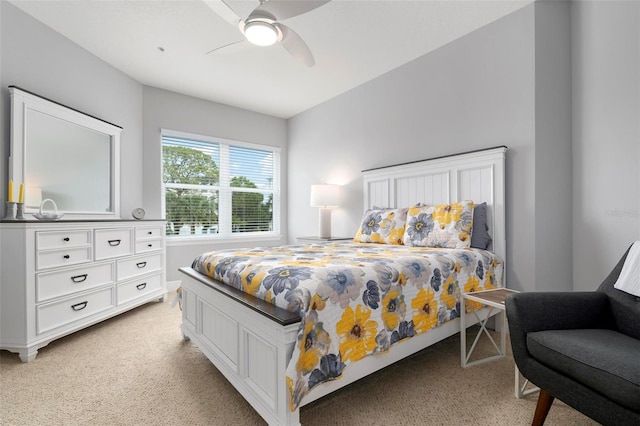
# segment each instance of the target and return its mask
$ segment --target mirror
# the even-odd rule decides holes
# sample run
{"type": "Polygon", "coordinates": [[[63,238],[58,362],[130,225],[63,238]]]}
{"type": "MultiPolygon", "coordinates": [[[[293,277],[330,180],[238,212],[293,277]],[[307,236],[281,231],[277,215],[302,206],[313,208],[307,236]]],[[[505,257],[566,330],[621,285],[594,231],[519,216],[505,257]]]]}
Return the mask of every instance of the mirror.
{"type": "Polygon", "coordinates": [[[119,218],[119,147],[120,127],[85,114],[15,87],[10,87],[12,119],[10,165],[10,178],[16,187],[24,183],[24,193],[25,213],[34,213],[38,211],[41,201],[47,199],[54,200],[60,213],[64,213],[67,219],[111,216],[119,218]]]}

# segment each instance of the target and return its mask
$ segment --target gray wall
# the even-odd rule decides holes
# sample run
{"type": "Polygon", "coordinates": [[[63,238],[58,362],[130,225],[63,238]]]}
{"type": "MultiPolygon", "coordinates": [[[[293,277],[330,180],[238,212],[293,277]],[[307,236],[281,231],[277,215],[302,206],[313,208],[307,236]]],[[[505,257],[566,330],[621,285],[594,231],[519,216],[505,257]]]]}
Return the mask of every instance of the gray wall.
{"type": "Polygon", "coordinates": [[[535,123],[535,10],[532,4],[414,61],[301,114],[289,120],[289,175],[296,178],[289,180],[289,237],[317,234],[317,211],[309,206],[308,189],[312,183],[326,182],[344,185],[344,203],[333,212],[333,235],[355,235],[363,211],[361,170],[376,167],[501,145],[507,145],[507,232],[508,286],[518,289],[535,290],[535,196],[536,162],[535,123]]]}
{"type": "MultiPolygon", "coordinates": [[[[570,2],[538,2],[535,6],[535,210],[535,290],[542,291],[561,290],[572,291],[572,205],[571,200],[572,186],[571,127],[571,77],[570,2]]],[[[510,172],[514,178],[518,170],[510,172]]],[[[520,244],[517,239],[513,244],[520,244]]]]}
{"type": "Polygon", "coordinates": [[[0,127],[2,131],[2,171],[0,175],[0,195],[2,200],[6,200],[8,156],[10,137],[10,101],[7,86],[14,85],[123,127],[121,138],[121,211],[123,217],[130,217],[131,210],[140,204],[143,192],[141,163],[143,158],[142,143],[142,85],[83,49],[63,36],[47,27],[9,3],[2,1],[0,6],[2,10],[0,26],[1,40],[0,89],[3,114],[0,118],[0,127]]]}
{"type": "Polygon", "coordinates": [[[143,164],[144,174],[144,206],[150,217],[163,217],[164,213],[161,209],[162,186],[161,165],[161,129],[166,129],[281,147],[282,178],[282,198],[281,229],[282,237],[256,240],[243,239],[232,242],[227,240],[221,243],[209,241],[199,244],[179,242],[174,245],[168,241],[167,254],[167,279],[171,281],[180,279],[180,275],[177,271],[179,267],[189,266],[195,257],[205,251],[220,248],[245,247],[256,244],[273,245],[286,243],[287,200],[286,191],[287,169],[287,132],[285,120],[187,96],[151,87],[144,86],[144,149],[145,155],[143,164]]]}
{"type": "Polygon", "coordinates": [[[581,2],[572,3],[572,16],[573,110],[573,238],[574,252],[573,265],[575,290],[592,290],[601,282],[628,246],[635,240],[640,240],[640,3],[623,1],[593,2],[581,2]]]}

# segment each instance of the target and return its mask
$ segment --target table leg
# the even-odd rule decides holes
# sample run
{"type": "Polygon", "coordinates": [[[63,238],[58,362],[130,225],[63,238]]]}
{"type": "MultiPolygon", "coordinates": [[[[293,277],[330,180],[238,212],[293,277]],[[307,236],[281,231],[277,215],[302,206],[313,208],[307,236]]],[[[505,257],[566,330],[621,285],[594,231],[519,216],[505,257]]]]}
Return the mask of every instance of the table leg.
{"type": "Polygon", "coordinates": [[[461,366],[466,368],[466,324],[465,320],[466,318],[466,303],[463,295],[461,298],[461,314],[460,318],[461,328],[460,334],[461,344],[461,366]]]}
{"type": "Polygon", "coordinates": [[[516,364],[515,369],[515,398],[521,399],[526,396],[536,392],[540,390],[539,388],[534,386],[528,389],[526,388],[529,383],[528,379],[524,378],[520,373],[516,364]],[[524,379],[524,381],[521,380],[524,379]]]}

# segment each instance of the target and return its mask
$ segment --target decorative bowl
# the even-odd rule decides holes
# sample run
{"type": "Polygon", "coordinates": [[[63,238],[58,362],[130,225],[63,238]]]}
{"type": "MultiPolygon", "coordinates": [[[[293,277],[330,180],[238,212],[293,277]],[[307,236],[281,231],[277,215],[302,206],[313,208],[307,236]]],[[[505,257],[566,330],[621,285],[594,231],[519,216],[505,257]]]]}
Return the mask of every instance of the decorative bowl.
{"type": "Polygon", "coordinates": [[[37,219],[43,221],[53,221],[58,220],[64,216],[64,214],[58,212],[56,203],[51,199],[46,199],[42,201],[40,207],[39,212],[32,215],[37,219]],[[54,206],[52,211],[45,211],[44,207],[46,203],[50,203],[54,206]]]}

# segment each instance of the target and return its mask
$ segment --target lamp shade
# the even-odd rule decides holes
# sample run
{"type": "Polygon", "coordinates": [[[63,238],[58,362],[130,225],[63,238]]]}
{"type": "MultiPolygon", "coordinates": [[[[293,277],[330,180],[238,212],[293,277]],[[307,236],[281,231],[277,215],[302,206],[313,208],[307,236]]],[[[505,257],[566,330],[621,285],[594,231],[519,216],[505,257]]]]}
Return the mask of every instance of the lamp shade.
{"type": "Polygon", "coordinates": [[[314,207],[335,207],[339,206],[340,188],[338,185],[326,184],[311,185],[310,205],[314,207]]]}

